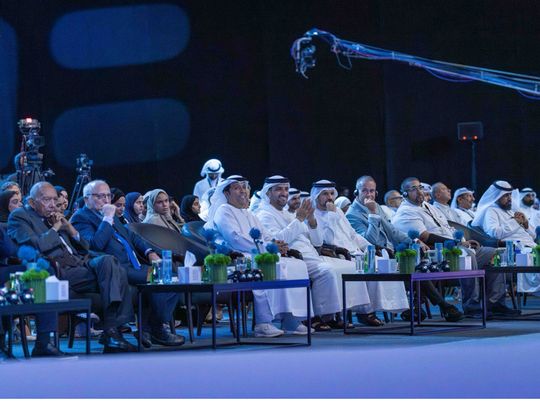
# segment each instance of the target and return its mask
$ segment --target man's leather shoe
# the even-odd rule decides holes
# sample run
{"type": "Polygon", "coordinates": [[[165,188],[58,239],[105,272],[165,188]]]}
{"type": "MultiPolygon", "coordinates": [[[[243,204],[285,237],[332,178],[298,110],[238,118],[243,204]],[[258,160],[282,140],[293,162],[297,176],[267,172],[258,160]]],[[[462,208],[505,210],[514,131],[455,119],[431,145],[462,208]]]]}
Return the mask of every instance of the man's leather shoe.
{"type": "MultiPolygon", "coordinates": [[[[141,345],[145,348],[149,348],[152,346],[151,337],[149,332],[143,331],[142,334],[141,345]]],[[[138,331],[134,331],[133,334],[138,341],[139,336],[138,331]]]]}
{"type": "MultiPolygon", "coordinates": [[[[467,318],[478,319],[482,319],[482,313],[480,310],[476,310],[474,311],[466,311],[464,312],[464,316],[467,318]]],[[[486,320],[492,320],[493,318],[493,313],[489,310],[487,310],[486,313],[486,320]]]]}
{"type": "Polygon", "coordinates": [[[179,346],[185,344],[185,338],[180,335],[173,334],[166,329],[165,327],[161,326],[161,327],[152,329],[150,335],[151,341],[152,343],[167,346],[179,346]]]}
{"type": "Polygon", "coordinates": [[[31,358],[40,357],[65,357],[68,355],[61,351],[49,342],[45,345],[39,342],[36,342],[31,354],[31,358]]]}
{"type": "Polygon", "coordinates": [[[104,346],[104,353],[123,352],[137,352],[137,347],[128,342],[116,328],[111,328],[106,330],[105,330],[100,341],[104,346]]]}
{"type": "Polygon", "coordinates": [[[488,306],[489,310],[490,311],[495,315],[512,317],[513,316],[519,316],[522,312],[519,310],[512,309],[503,304],[497,303],[495,304],[490,305],[492,306],[488,306]]]}

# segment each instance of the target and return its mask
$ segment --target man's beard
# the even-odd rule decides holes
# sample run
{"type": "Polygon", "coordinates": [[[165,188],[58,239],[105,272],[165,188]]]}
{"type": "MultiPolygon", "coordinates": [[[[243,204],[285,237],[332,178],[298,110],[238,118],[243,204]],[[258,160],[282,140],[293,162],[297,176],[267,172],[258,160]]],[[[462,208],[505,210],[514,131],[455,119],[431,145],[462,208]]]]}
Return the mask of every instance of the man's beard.
{"type": "Polygon", "coordinates": [[[522,200],[522,202],[525,206],[530,207],[534,205],[534,200],[526,200],[528,201],[522,200]]]}

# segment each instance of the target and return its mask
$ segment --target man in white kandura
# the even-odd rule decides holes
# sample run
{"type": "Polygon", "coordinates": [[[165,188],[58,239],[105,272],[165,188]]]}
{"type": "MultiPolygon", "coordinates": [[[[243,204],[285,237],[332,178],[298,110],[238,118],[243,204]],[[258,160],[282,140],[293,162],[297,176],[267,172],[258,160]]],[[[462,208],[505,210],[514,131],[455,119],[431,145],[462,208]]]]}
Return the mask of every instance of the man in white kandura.
{"type": "Polygon", "coordinates": [[[220,161],[216,159],[209,159],[203,166],[200,174],[203,179],[197,182],[194,187],[193,194],[198,197],[201,206],[201,210],[199,215],[203,220],[207,219],[211,195],[217,186],[221,181],[222,174],[224,173],[224,169],[220,161]]]}
{"type": "Polygon", "coordinates": [[[451,203],[451,207],[458,215],[460,219],[460,223],[466,227],[475,217],[475,212],[472,210],[475,199],[474,195],[474,191],[470,190],[466,188],[459,188],[454,192],[454,196],[451,203]]]}
{"type": "Polygon", "coordinates": [[[519,207],[517,210],[524,213],[529,222],[530,227],[534,230],[540,225],[540,213],[537,209],[533,208],[536,198],[536,194],[534,190],[529,187],[525,187],[520,192],[519,207]]]}
{"type": "MultiPolygon", "coordinates": [[[[323,239],[325,243],[346,249],[352,255],[365,251],[370,243],[353,229],[343,212],[333,204],[337,196],[337,191],[333,182],[326,180],[321,180],[313,184],[310,195],[315,208],[315,217],[323,233],[323,239]]],[[[379,326],[384,323],[377,318],[375,312],[378,311],[401,312],[409,308],[406,292],[402,282],[367,282],[370,304],[356,311],[360,321],[373,326],[379,326]]]]}
{"type": "MultiPolygon", "coordinates": [[[[256,228],[260,231],[262,240],[265,244],[271,242],[272,238],[256,216],[246,208],[248,205],[247,180],[240,176],[231,176],[219,184],[213,196],[208,221],[204,228],[216,230],[231,249],[249,255],[256,249],[256,245],[250,234],[251,229],[256,228]]],[[[307,329],[300,321],[307,318],[306,297],[306,289],[291,288],[287,289],[265,290],[253,291],[255,303],[255,337],[274,337],[282,335],[286,332],[296,334],[307,334],[307,329]],[[277,328],[272,324],[272,320],[280,320],[283,330],[277,328]]],[[[286,268],[287,279],[309,279],[305,262],[296,259],[281,257],[280,264],[286,268]]],[[[288,249],[285,243],[277,241],[282,255],[288,249]]]]}
{"type": "MultiPolygon", "coordinates": [[[[303,201],[294,214],[288,212],[285,208],[287,204],[289,187],[289,180],[281,176],[273,176],[266,179],[261,192],[262,202],[256,214],[265,228],[272,237],[284,241],[292,248],[300,252],[307,266],[312,285],[314,314],[318,317],[312,325],[316,330],[325,331],[334,328],[343,328],[343,321],[339,320],[339,316],[334,319],[336,313],[340,314],[342,309],[341,274],[351,274],[355,272],[355,267],[353,263],[347,261],[336,259],[325,260],[318,252],[315,247],[320,247],[323,243],[322,233],[314,216],[314,208],[309,198],[303,201]]],[[[347,308],[356,307],[369,304],[369,297],[364,282],[359,286],[349,284],[347,291],[348,304],[347,308]]]]}
{"type": "MultiPolygon", "coordinates": [[[[472,223],[473,226],[480,226],[488,235],[501,240],[520,241],[522,245],[528,248],[532,248],[536,246],[535,239],[535,229],[533,229],[525,215],[521,212],[512,210],[512,202],[519,198],[519,193],[517,189],[513,189],[509,182],[499,180],[490,185],[479,201],[477,212],[475,218],[472,223]]],[[[536,273],[518,274],[518,292],[535,292],[540,290],[540,274],[536,273]]]]}

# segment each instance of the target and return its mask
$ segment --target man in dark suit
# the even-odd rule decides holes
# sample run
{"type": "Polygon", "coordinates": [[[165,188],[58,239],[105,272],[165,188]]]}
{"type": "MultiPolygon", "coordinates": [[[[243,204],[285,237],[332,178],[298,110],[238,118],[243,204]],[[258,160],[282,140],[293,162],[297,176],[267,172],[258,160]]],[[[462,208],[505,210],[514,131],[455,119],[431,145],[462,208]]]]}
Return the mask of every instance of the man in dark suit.
{"type": "MultiPolygon", "coordinates": [[[[142,284],[147,282],[148,266],[140,263],[137,255],[150,261],[160,258],[143,239],[123,225],[115,214],[116,208],[111,202],[111,190],[105,181],[95,180],[86,185],[83,190],[85,206],[77,211],[71,219],[72,224],[80,233],[82,237],[90,243],[90,249],[108,254],[117,258],[123,268],[127,270],[128,279],[131,284],[142,284]]],[[[164,325],[172,319],[172,314],[179,300],[179,294],[169,293],[151,294],[146,298],[150,303],[150,310],[143,311],[145,316],[142,320],[143,328],[143,339],[140,343],[149,348],[151,343],[169,346],[177,346],[184,343],[184,337],[170,332],[164,325]]]]}
{"type": "MultiPolygon", "coordinates": [[[[50,313],[44,313],[36,315],[36,325],[37,337],[35,345],[32,351],[32,357],[56,356],[59,357],[67,355],[56,348],[50,341],[50,333],[57,331],[57,313],[52,312],[50,313]]],[[[3,228],[0,228],[0,262],[2,262],[6,259],[17,256],[17,247],[6,234],[3,228]]],[[[3,286],[6,281],[8,281],[10,274],[20,271],[24,271],[25,267],[21,265],[4,265],[0,263],[0,286],[3,286]]],[[[5,353],[5,330],[10,327],[7,317],[0,322],[0,351],[5,353]]]]}
{"type": "Polygon", "coordinates": [[[55,188],[49,182],[38,182],[31,188],[27,205],[12,211],[8,221],[8,234],[18,245],[31,245],[42,254],[58,264],[58,277],[69,281],[71,289],[78,293],[97,292],[101,295],[104,312],[104,335],[101,341],[104,345],[104,352],[136,351],[136,347],[125,340],[119,330],[120,326],[131,320],[133,316],[132,295],[130,290],[126,271],[114,257],[106,255],[94,258],[87,256],[88,242],[81,238],[77,230],[55,209],[58,198],[55,188]]]}

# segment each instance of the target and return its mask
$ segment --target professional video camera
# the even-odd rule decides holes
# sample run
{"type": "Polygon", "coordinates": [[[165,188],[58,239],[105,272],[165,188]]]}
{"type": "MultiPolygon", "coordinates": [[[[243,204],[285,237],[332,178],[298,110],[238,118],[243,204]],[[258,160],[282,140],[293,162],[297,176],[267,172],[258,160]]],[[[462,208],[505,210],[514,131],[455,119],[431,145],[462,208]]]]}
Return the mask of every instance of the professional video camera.
{"type": "Polygon", "coordinates": [[[22,136],[20,153],[16,155],[15,162],[17,173],[17,180],[21,188],[23,195],[26,195],[34,184],[47,178],[54,176],[54,172],[49,169],[42,171],[43,155],[38,150],[45,145],[45,138],[39,134],[42,126],[38,120],[31,118],[25,118],[18,121],[18,126],[22,136]]]}

